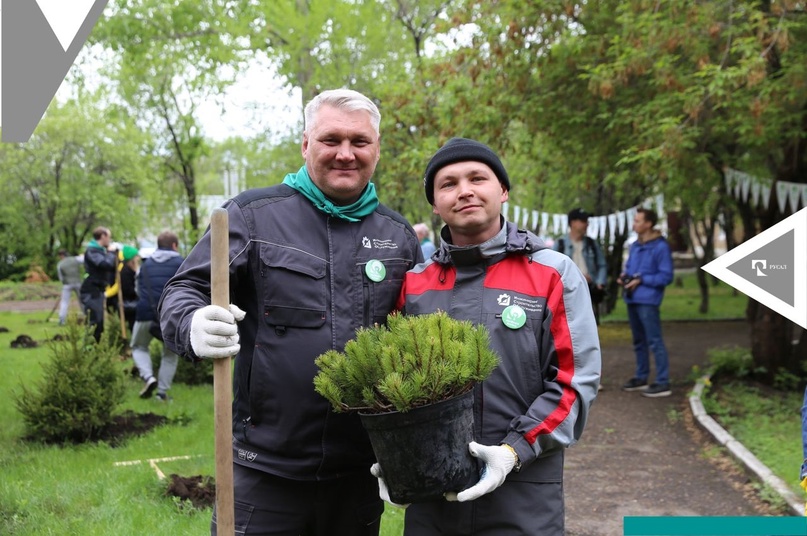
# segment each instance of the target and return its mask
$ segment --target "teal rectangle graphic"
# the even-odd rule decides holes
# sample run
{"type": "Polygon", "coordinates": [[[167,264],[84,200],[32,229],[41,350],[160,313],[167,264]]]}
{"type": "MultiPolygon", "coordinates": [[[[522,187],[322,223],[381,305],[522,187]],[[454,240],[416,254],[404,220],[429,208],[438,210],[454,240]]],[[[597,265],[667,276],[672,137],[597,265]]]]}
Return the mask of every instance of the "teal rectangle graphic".
{"type": "Polygon", "coordinates": [[[624,517],[624,536],[807,536],[807,517],[699,517],[624,517]]]}

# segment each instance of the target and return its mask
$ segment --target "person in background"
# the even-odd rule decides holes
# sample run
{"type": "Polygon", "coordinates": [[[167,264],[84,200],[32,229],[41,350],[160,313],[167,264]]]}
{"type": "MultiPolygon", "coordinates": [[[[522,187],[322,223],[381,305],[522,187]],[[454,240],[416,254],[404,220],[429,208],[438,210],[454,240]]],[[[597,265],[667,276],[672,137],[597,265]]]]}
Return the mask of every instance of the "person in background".
{"type": "Polygon", "coordinates": [[[122,249],[122,262],[120,270],[120,281],[123,303],[124,317],[127,325],[128,333],[132,334],[136,317],[136,312],[138,300],[138,296],[136,286],[136,275],[139,268],[140,260],[137,248],[133,246],[125,245],[122,249]]]}
{"type": "Polygon", "coordinates": [[[93,335],[96,341],[99,341],[104,328],[105,291],[108,286],[114,283],[117,266],[118,251],[111,241],[111,231],[105,227],[97,227],[92,234],[93,238],[89,243],[84,255],[84,265],[86,276],[82,283],[80,290],[80,298],[86,317],[87,326],[94,326],[93,335]]]}
{"type": "Polygon", "coordinates": [[[170,231],[164,231],[157,237],[157,249],[142,263],[136,277],[138,298],[136,308],[136,318],[132,332],[131,344],[133,360],[144,383],[139,395],[142,398],[150,398],[156,389],[156,397],[162,401],[169,401],[167,392],[171,387],[176,372],[179,356],[163,344],[159,371],[156,379],[153,373],[153,366],[149,348],[153,336],[151,331],[154,324],[158,324],[157,307],[166,284],[179,268],[183,260],[178,251],[178,236],[170,231]]]}
{"type": "Polygon", "coordinates": [[[640,391],[644,397],[666,397],[672,394],[670,385],[668,352],[663,340],[660,313],[660,306],[664,296],[665,287],[672,283],[674,273],[671,249],[665,238],[655,228],[658,218],[654,211],[646,208],[638,208],[633,220],[633,228],[639,239],[630,246],[628,257],[623,271],[617,280],[617,284],[623,287],[623,298],[626,304],[636,360],[636,373],[621,388],[625,391],[640,391]],[[648,384],[650,373],[649,354],[652,350],[655,359],[656,371],[655,382],[648,384]]]}
{"type": "Polygon", "coordinates": [[[429,236],[430,232],[428,226],[424,223],[418,223],[413,226],[419,240],[424,259],[429,259],[436,249],[429,236]]]}
{"type": "MultiPolygon", "coordinates": [[[[210,233],[204,234],[165,288],[159,308],[165,344],[173,351],[194,360],[235,356],[233,422],[235,524],[243,534],[285,534],[377,536],[384,505],[379,498],[376,480],[368,471],[376,458],[357,414],[334,413],[328,401],[314,391],[315,358],[330,349],[341,351],[358,329],[384,323],[394,307],[405,272],[423,259],[417,238],[410,224],[399,214],[380,204],[371,180],[380,156],[379,113],[377,106],[364,95],[346,88],[321,92],[304,107],[305,125],[301,147],[304,164],[297,172],[287,174],[281,185],[246,191],[225,203],[229,222],[229,264],[231,306],[225,308],[210,304],[210,233]]],[[[217,532],[215,511],[210,531],[217,532]]]]}
{"type": "Polygon", "coordinates": [[[571,258],[582,272],[587,281],[596,321],[599,326],[599,304],[604,300],[607,274],[607,265],[605,256],[597,241],[587,235],[588,223],[590,214],[581,208],[574,208],[568,214],[568,220],[569,230],[567,234],[557,240],[553,246],[555,250],[565,254],[571,258]]]}
{"type": "Polygon", "coordinates": [[[59,313],[59,325],[65,325],[69,309],[71,294],[75,293],[77,299],[80,304],[80,289],[82,281],[82,265],[75,255],[69,255],[66,249],[60,249],[58,253],[60,260],[57,265],[57,272],[58,278],[62,285],[59,313]]]}
{"type": "MultiPolygon", "coordinates": [[[[485,144],[465,138],[453,138],[435,153],[427,165],[425,176],[425,197],[445,223],[440,235],[441,245],[434,255],[407,273],[398,306],[408,316],[444,311],[454,318],[484,325],[490,334],[491,348],[500,356],[500,363],[488,379],[474,386],[475,440],[468,445],[471,455],[478,458],[482,468],[479,481],[465,490],[448,493],[444,500],[413,504],[406,511],[404,535],[411,536],[435,536],[445,534],[561,536],[564,532],[563,463],[565,449],[579,440],[598,390],[601,363],[600,346],[586,281],[571,259],[545,246],[540,238],[502,218],[502,204],[508,200],[510,184],[508,175],[497,154],[485,144]]],[[[379,479],[379,494],[388,501],[382,468],[375,464],[371,470],[379,479]]]]}

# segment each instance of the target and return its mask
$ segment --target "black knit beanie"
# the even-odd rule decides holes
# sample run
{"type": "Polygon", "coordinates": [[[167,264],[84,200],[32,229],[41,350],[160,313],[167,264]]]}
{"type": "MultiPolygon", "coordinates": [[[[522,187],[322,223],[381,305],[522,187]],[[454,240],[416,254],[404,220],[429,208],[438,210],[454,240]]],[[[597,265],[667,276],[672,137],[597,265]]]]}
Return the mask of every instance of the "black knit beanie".
{"type": "Polygon", "coordinates": [[[430,204],[434,205],[434,177],[441,168],[454,163],[466,161],[476,161],[484,163],[490,167],[506,190],[510,191],[510,184],[508,175],[498,156],[487,145],[474,140],[463,138],[452,138],[435,153],[427,165],[424,180],[425,194],[430,204]]]}

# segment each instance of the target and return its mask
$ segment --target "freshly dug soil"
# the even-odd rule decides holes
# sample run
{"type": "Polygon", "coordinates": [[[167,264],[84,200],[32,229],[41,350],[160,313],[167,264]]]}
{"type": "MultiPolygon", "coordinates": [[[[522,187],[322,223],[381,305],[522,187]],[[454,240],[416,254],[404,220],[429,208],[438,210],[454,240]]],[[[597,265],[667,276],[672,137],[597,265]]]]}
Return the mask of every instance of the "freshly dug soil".
{"type": "Polygon", "coordinates": [[[166,495],[178,497],[184,500],[190,501],[195,508],[201,509],[211,507],[215,504],[215,484],[212,478],[208,476],[196,475],[198,476],[185,477],[175,474],[171,474],[169,484],[166,495]]]}

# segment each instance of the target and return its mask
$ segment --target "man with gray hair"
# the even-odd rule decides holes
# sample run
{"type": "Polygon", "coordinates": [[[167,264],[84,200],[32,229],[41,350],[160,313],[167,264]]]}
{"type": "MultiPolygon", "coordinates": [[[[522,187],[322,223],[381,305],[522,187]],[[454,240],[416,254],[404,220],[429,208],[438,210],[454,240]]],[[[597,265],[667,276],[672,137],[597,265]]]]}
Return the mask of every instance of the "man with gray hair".
{"type": "MultiPolygon", "coordinates": [[[[371,180],[380,156],[379,110],[368,97],[348,89],[325,91],[307,103],[301,150],[305,163],[297,172],[288,174],[281,185],[245,191],[225,203],[229,220],[229,267],[231,304],[226,308],[210,305],[210,235],[206,232],[164,290],[159,309],[165,344],[177,353],[194,360],[235,355],[233,425],[235,522],[240,534],[378,535],[383,508],[375,478],[369,472],[375,456],[357,414],[333,413],[328,402],[314,391],[315,358],[329,349],[342,351],[357,329],[383,323],[394,308],[405,272],[423,259],[414,230],[401,215],[380,204],[371,180]]],[[[216,512],[210,529],[216,534],[216,512]]]]}
{"type": "Polygon", "coordinates": [[[429,259],[436,249],[434,244],[429,237],[430,233],[429,228],[426,224],[421,222],[414,225],[413,227],[418,237],[423,255],[425,259],[429,259]]]}

